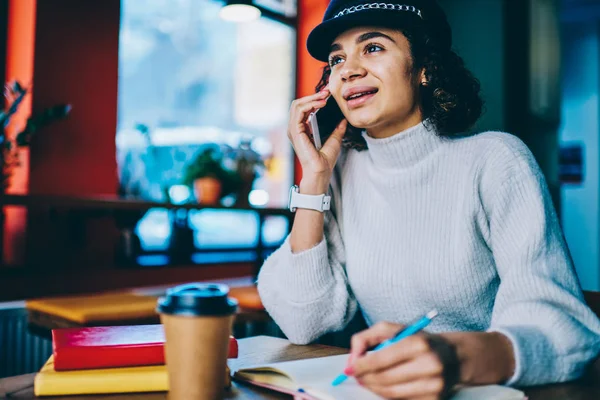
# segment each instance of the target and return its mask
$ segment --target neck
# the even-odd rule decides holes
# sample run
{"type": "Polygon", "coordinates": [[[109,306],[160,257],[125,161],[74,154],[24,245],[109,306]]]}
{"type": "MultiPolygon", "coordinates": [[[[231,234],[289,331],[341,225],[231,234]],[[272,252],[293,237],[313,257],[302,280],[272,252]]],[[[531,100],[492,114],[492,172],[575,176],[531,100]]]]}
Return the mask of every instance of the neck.
{"type": "Polygon", "coordinates": [[[387,138],[395,135],[417,125],[422,122],[423,119],[421,110],[418,107],[405,117],[399,120],[392,121],[388,123],[383,123],[373,127],[367,128],[366,131],[369,136],[373,138],[380,139],[387,138]]]}
{"type": "Polygon", "coordinates": [[[436,150],[443,143],[444,138],[438,136],[433,128],[425,126],[424,122],[419,121],[417,124],[388,137],[382,138],[375,138],[364,132],[363,136],[367,144],[369,157],[374,165],[380,168],[387,169],[403,169],[411,167],[417,164],[426,158],[436,150]]]}

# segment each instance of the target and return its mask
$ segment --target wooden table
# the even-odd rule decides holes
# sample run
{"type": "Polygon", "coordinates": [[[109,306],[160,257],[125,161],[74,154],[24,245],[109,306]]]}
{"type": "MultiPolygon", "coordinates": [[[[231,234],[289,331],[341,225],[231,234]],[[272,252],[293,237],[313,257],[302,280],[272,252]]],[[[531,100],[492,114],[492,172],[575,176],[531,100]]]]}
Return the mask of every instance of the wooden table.
{"type": "MultiPolygon", "coordinates": [[[[230,366],[234,369],[256,364],[293,360],[343,354],[348,351],[344,349],[320,345],[297,346],[291,345],[287,340],[263,336],[239,340],[239,358],[235,360],[230,360],[230,366]]],[[[524,389],[530,400],[600,400],[600,374],[597,378],[587,382],[579,382],[524,389]]],[[[0,379],[0,398],[21,399],[34,399],[33,390],[34,373],[7,378],[0,379]]],[[[101,399],[114,400],[153,400],[166,399],[166,393],[149,393],[143,394],[99,395],[51,397],[55,400],[97,400],[101,399]]],[[[280,395],[256,388],[235,383],[227,399],[267,399],[289,399],[289,397],[280,395]]]]}

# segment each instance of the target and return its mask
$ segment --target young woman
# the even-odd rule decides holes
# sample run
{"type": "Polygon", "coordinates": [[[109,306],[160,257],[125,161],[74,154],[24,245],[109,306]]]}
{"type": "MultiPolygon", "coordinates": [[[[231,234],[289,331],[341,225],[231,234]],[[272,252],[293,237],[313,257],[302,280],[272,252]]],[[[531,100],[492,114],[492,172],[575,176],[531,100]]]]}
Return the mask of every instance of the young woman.
{"type": "Polygon", "coordinates": [[[451,33],[445,15],[433,0],[403,0],[399,3],[332,0],[322,22],[308,37],[308,51],[317,59],[328,63],[319,93],[293,101],[287,132],[302,165],[303,177],[298,190],[292,192],[292,204],[299,204],[290,236],[265,263],[259,275],[258,288],[266,309],[293,343],[307,344],[325,333],[342,329],[360,308],[371,328],[354,336],[347,372],[375,393],[387,398],[438,399],[455,383],[528,385],[576,379],[600,350],[600,322],[585,304],[542,173],[531,153],[518,138],[502,132],[465,133],[479,117],[482,107],[478,84],[451,48],[451,33]],[[346,117],[319,151],[313,146],[307,127],[308,114],[323,107],[327,97],[332,95],[346,117]],[[401,328],[434,308],[440,313],[424,333],[415,335],[376,353],[366,353],[367,349],[396,334],[401,328]],[[329,212],[325,195],[329,191],[332,197],[329,212]]]}

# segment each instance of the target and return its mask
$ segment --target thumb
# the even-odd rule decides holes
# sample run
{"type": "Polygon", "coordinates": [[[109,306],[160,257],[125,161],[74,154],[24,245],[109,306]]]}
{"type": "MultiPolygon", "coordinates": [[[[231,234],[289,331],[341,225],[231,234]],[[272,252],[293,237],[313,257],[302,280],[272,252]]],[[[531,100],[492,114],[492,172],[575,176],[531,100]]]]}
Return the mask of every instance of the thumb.
{"type": "Polygon", "coordinates": [[[334,130],[330,136],[328,140],[332,138],[337,141],[341,143],[342,140],[346,132],[348,124],[347,120],[344,117],[337,126],[334,130]]]}
{"type": "Polygon", "coordinates": [[[326,141],[321,149],[322,154],[323,153],[330,159],[336,160],[341,148],[342,139],[346,132],[348,123],[346,119],[343,119],[337,126],[334,130],[330,136],[326,141]]]}

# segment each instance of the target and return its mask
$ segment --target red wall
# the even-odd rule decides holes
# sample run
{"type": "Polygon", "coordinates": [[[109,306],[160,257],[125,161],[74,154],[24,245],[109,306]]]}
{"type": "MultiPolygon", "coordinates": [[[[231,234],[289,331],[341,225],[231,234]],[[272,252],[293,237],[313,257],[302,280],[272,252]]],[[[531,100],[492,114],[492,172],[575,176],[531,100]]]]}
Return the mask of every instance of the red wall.
{"type": "MultiPolygon", "coordinates": [[[[85,1],[77,0],[44,0],[37,3],[33,70],[32,110],[34,114],[54,105],[67,103],[72,105],[72,110],[67,119],[55,122],[39,131],[33,139],[30,148],[28,194],[37,194],[92,197],[102,195],[115,195],[118,181],[117,174],[115,136],[117,121],[118,59],[120,0],[85,1]]],[[[79,228],[71,224],[80,217],[52,214],[43,209],[28,209],[24,263],[43,268],[57,269],[83,266],[87,268],[112,264],[117,232],[114,221],[110,217],[89,219],[79,228]]]]}
{"type": "MultiPolygon", "coordinates": [[[[36,9],[36,0],[10,0],[8,7],[8,22],[6,52],[5,81],[17,80],[24,85],[28,85],[32,82],[35,35],[36,9]]],[[[0,243],[3,248],[2,254],[5,262],[10,265],[22,264],[24,260],[26,227],[27,214],[25,209],[17,207],[4,207],[4,228],[3,243],[0,243]]],[[[20,165],[12,170],[10,185],[6,192],[13,194],[26,194],[28,190],[29,160],[29,150],[25,148],[19,151],[20,165]]],[[[9,137],[14,137],[16,133],[25,123],[31,112],[31,94],[25,97],[18,111],[13,117],[7,130],[9,137]]]]}
{"type": "MultiPolygon", "coordinates": [[[[21,151],[21,166],[14,171],[9,193],[91,196],[116,193],[117,177],[115,135],[117,112],[118,50],[120,7],[120,0],[85,1],[77,0],[10,0],[9,9],[6,80],[18,79],[24,84],[34,83],[32,89],[14,122],[16,128],[22,127],[31,112],[40,112],[47,107],[68,102],[73,108],[70,117],[44,128],[33,139],[30,148],[21,151]]],[[[35,254],[46,242],[48,248],[53,246],[43,232],[47,231],[38,212],[15,207],[5,207],[6,220],[4,230],[4,261],[11,265],[28,263],[30,254],[35,254]]],[[[100,232],[108,232],[112,227],[101,227],[100,232]]],[[[43,251],[38,255],[43,258],[43,251]]]]}
{"type": "MultiPolygon", "coordinates": [[[[315,87],[319,81],[324,64],[312,58],[306,49],[306,40],[311,30],[322,21],[322,17],[329,2],[326,0],[298,0],[298,13],[299,19],[297,37],[297,74],[296,91],[297,97],[303,97],[314,93],[315,87]]],[[[295,182],[299,183],[302,175],[301,166],[296,158],[295,169],[295,182]]]]}
{"type": "Polygon", "coordinates": [[[38,2],[35,46],[33,111],[40,111],[47,107],[62,103],[70,103],[73,108],[68,118],[47,127],[32,143],[30,165],[29,194],[55,194],[84,196],[104,194],[115,194],[118,180],[117,175],[115,137],[117,114],[118,55],[120,11],[120,0],[85,1],[77,0],[44,0],[38,2]]]}

